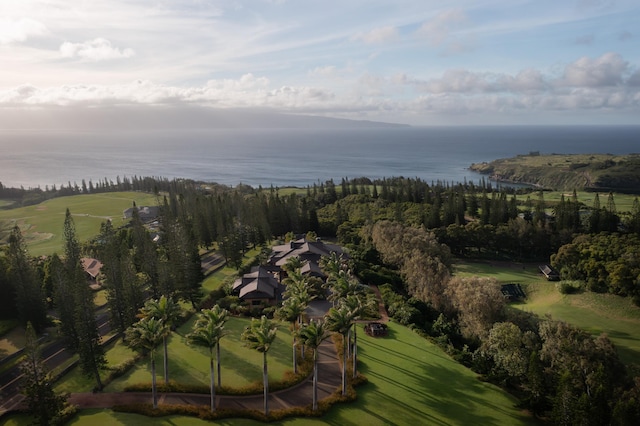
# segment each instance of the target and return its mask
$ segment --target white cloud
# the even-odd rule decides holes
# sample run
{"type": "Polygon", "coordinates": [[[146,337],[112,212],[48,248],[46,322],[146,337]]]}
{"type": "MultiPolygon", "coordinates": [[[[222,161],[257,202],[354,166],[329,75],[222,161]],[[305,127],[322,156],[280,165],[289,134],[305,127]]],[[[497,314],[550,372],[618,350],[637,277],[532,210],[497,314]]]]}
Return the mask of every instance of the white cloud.
{"type": "MultiPolygon", "coordinates": [[[[610,53],[594,58],[581,58],[566,65],[558,72],[527,68],[515,73],[482,72],[466,69],[452,69],[445,71],[437,78],[417,78],[401,72],[388,75],[366,72],[349,82],[343,74],[346,89],[336,92],[334,86],[291,85],[273,81],[266,77],[247,73],[236,78],[212,79],[200,85],[178,86],[161,84],[148,80],[137,80],[123,85],[66,85],[51,87],[20,86],[0,92],[0,107],[124,105],[193,105],[225,108],[258,107],[290,112],[317,113],[325,115],[385,120],[385,114],[392,116],[418,117],[422,114],[463,114],[470,115],[551,113],[559,111],[637,111],[640,106],[640,71],[631,68],[619,54],[610,53]]],[[[336,72],[335,67],[327,66],[313,71],[320,75],[336,72]]]]}
{"type": "Polygon", "coordinates": [[[367,44],[378,44],[387,42],[395,40],[398,36],[398,31],[396,27],[390,26],[386,26],[384,27],[376,28],[370,31],[364,33],[360,33],[353,36],[353,40],[361,41],[367,44]]]}
{"type": "Polygon", "coordinates": [[[317,67],[309,72],[309,75],[313,77],[317,77],[330,78],[335,77],[338,71],[336,66],[324,66],[322,67],[317,67]]]}
{"type": "Polygon", "coordinates": [[[135,56],[135,51],[130,48],[121,49],[112,46],[109,40],[102,38],[96,38],[96,39],[79,43],[64,42],[59,49],[61,56],[65,58],[73,58],[77,57],[91,61],[98,61],[128,58],[135,56]]]}
{"type": "Polygon", "coordinates": [[[450,38],[452,31],[468,20],[468,19],[464,11],[460,9],[453,9],[441,13],[434,17],[434,18],[423,23],[417,31],[417,35],[421,36],[427,39],[432,45],[437,46],[441,45],[450,38]]]}
{"type": "Polygon", "coordinates": [[[613,86],[619,84],[623,81],[624,75],[628,71],[629,65],[619,54],[610,52],[594,59],[587,57],[583,57],[565,67],[564,73],[564,77],[560,83],[569,86],[583,86],[590,87],[613,86]]]}
{"type": "Polygon", "coordinates": [[[41,22],[31,19],[21,18],[23,19],[15,20],[0,19],[0,44],[6,44],[24,42],[30,37],[43,35],[47,33],[47,29],[41,22]]]}
{"type": "Polygon", "coordinates": [[[530,68],[521,71],[514,76],[505,75],[499,78],[498,80],[505,89],[510,91],[521,92],[540,91],[544,90],[548,87],[548,83],[542,73],[538,70],[530,68]]]}
{"type": "Polygon", "coordinates": [[[531,68],[520,71],[514,75],[505,73],[485,72],[478,72],[462,69],[454,69],[446,70],[441,77],[427,80],[413,79],[405,76],[403,83],[414,86],[423,92],[434,94],[453,93],[473,94],[482,93],[494,93],[498,92],[515,94],[527,92],[543,92],[548,91],[579,88],[584,89],[614,87],[630,87],[635,85],[638,72],[631,74],[629,64],[619,54],[610,52],[596,58],[583,57],[564,66],[560,76],[550,73],[545,75],[539,70],[531,68]]]}

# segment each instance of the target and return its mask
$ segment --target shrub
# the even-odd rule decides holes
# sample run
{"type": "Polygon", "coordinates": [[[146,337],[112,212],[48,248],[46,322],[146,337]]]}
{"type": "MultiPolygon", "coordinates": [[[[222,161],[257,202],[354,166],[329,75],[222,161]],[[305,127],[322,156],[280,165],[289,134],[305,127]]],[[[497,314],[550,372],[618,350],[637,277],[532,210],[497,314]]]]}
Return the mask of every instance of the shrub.
{"type": "Polygon", "coordinates": [[[574,281],[564,280],[556,283],[556,287],[561,294],[573,294],[581,292],[583,289],[583,284],[579,281],[574,281]]]}
{"type": "Polygon", "coordinates": [[[592,292],[599,293],[603,293],[607,292],[607,288],[606,283],[595,278],[589,278],[587,286],[588,290],[592,292]]]}
{"type": "MultiPolygon", "coordinates": [[[[293,386],[303,381],[311,374],[313,367],[312,351],[306,351],[304,359],[300,360],[298,367],[298,374],[294,374],[290,371],[286,372],[282,380],[274,381],[270,381],[269,386],[270,391],[275,391],[285,389],[293,386]]],[[[187,385],[179,383],[174,380],[170,380],[168,384],[161,383],[157,385],[158,392],[188,393],[209,394],[210,390],[208,386],[204,385],[187,385]]],[[[232,395],[243,396],[259,394],[263,392],[263,384],[261,380],[243,387],[234,387],[222,386],[216,388],[216,393],[220,395],[232,395]]],[[[125,392],[151,392],[151,383],[144,382],[130,385],[125,388],[125,392]]]]}
{"type": "Polygon", "coordinates": [[[78,412],[78,407],[74,405],[67,404],[63,410],[52,420],[51,425],[64,425],[68,423],[78,412]]]}
{"type": "Polygon", "coordinates": [[[143,356],[138,353],[133,357],[121,363],[108,368],[111,371],[103,381],[103,385],[105,386],[110,383],[117,378],[121,377],[129,371],[143,356]]]}
{"type": "Polygon", "coordinates": [[[117,412],[126,412],[139,414],[149,417],[161,417],[171,415],[179,415],[195,417],[209,421],[230,418],[244,418],[264,422],[281,421],[287,418],[298,417],[319,417],[325,414],[334,404],[356,401],[357,397],[355,387],[365,385],[369,382],[365,376],[359,375],[356,379],[350,380],[347,389],[347,395],[342,396],[340,386],[329,396],[319,401],[318,410],[314,412],[310,404],[306,406],[275,410],[271,410],[267,417],[263,412],[256,410],[228,409],[218,409],[212,413],[207,406],[179,405],[161,405],[155,410],[151,404],[142,403],[114,406],[113,410],[117,412]]]}

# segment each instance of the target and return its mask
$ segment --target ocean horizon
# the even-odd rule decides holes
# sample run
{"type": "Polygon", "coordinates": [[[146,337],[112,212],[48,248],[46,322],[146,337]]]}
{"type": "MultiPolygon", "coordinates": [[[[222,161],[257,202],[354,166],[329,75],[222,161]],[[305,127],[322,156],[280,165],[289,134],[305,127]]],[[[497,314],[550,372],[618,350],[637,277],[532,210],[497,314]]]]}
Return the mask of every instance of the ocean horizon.
{"type": "Polygon", "coordinates": [[[438,127],[365,128],[320,129],[316,128],[222,129],[128,130],[67,131],[63,130],[0,130],[0,182],[7,187],[41,188],[93,181],[114,180],[118,177],[147,176],[190,179],[234,186],[241,184],[266,187],[306,186],[332,179],[367,177],[372,179],[399,176],[420,178],[428,182],[478,182],[484,177],[467,169],[471,164],[533,152],[544,154],[598,153],[625,154],[640,152],[640,126],[444,126],[438,127]]]}

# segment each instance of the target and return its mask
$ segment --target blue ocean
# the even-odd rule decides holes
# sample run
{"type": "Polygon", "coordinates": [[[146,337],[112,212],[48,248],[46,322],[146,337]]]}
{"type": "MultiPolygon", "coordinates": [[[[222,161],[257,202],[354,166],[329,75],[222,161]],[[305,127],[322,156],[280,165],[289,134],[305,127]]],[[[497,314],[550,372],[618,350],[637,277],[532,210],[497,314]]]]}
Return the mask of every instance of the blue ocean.
{"type": "Polygon", "coordinates": [[[240,184],[265,187],[304,186],[332,179],[365,177],[376,178],[397,176],[418,177],[429,182],[478,182],[482,177],[468,170],[469,164],[538,151],[542,154],[563,153],[600,153],[623,154],[640,152],[640,126],[512,126],[488,127],[431,127],[332,129],[228,129],[140,131],[0,131],[0,182],[6,186],[40,187],[102,180],[134,175],[192,179],[234,186],[240,184]]]}

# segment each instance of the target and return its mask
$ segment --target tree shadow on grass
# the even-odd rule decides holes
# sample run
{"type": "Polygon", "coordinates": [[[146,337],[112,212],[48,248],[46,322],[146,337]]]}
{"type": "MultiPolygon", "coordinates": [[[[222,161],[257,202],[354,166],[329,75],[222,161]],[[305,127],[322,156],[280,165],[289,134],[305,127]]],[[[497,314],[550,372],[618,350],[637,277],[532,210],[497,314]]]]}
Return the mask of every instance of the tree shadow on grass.
{"type": "Polygon", "coordinates": [[[434,418],[427,420],[429,424],[440,422],[459,424],[472,424],[495,425],[534,422],[507,404],[514,400],[505,396],[496,398],[501,391],[488,384],[481,382],[470,372],[442,353],[440,349],[426,342],[419,346],[403,339],[402,333],[391,332],[389,336],[396,336],[393,342],[386,342],[384,346],[371,339],[364,340],[359,350],[362,371],[383,395],[383,397],[400,407],[400,412],[407,415],[407,422],[419,422],[420,416],[424,417],[426,413],[434,418]]]}

